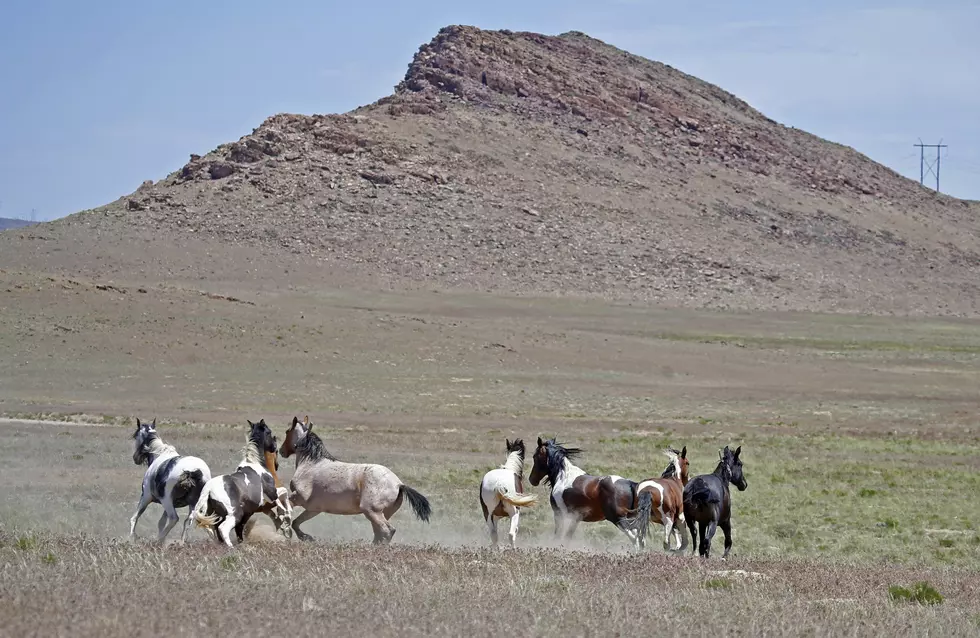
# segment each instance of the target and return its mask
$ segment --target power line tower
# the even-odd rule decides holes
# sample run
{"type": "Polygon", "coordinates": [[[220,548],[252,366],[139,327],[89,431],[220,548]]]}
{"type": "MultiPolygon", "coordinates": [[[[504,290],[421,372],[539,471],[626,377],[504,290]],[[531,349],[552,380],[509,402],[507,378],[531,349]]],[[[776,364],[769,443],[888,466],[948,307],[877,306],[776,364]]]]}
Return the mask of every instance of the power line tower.
{"type": "Polygon", "coordinates": [[[936,182],[936,192],[939,193],[939,179],[941,163],[941,149],[949,147],[944,145],[941,139],[939,144],[923,144],[920,137],[919,142],[913,146],[920,148],[920,184],[924,186],[925,171],[927,170],[935,176],[936,182]],[[935,161],[927,161],[925,157],[925,148],[936,148],[936,156],[935,161]]]}

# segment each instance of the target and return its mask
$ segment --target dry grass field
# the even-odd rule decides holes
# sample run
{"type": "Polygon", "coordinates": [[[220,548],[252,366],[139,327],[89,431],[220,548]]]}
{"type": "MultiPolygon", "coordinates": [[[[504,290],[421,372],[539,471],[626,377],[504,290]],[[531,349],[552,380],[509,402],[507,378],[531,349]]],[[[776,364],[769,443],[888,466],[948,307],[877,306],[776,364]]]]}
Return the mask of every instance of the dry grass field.
{"type": "Polygon", "coordinates": [[[8,302],[0,318],[0,383],[5,421],[0,424],[0,590],[4,601],[0,624],[15,635],[259,634],[267,629],[306,635],[325,630],[384,635],[458,635],[474,628],[546,635],[641,635],[655,630],[673,635],[866,635],[871,631],[974,636],[980,629],[980,501],[971,497],[980,483],[980,436],[975,425],[980,327],[968,322],[833,315],[700,312],[566,299],[507,298],[484,295],[299,290],[236,292],[255,306],[162,288],[127,294],[7,274],[8,302]],[[331,451],[344,460],[381,461],[431,499],[435,515],[428,526],[401,510],[393,522],[399,531],[391,548],[371,547],[369,523],[361,517],[320,516],[305,525],[317,543],[258,543],[228,554],[195,529],[186,547],[150,545],[160,508],[152,505],[140,522],[136,544],[125,541],[142,471],[131,462],[132,418],[157,418],[161,435],[181,451],[205,457],[215,473],[233,470],[249,419],[265,418],[280,438],[293,415],[310,415],[331,451]],[[548,504],[523,513],[518,551],[490,552],[476,495],[481,473],[502,463],[504,438],[554,436],[584,448],[583,468],[641,478],[663,471],[665,445],[687,445],[694,473],[711,472],[720,446],[742,444],[749,489],[734,497],[734,554],[728,562],[664,555],[657,542],[641,557],[630,553],[624,537],[608,523],[581,525],[573,547],[556,548],[548,504]],[[892,600],[888,588],[928,581],[945,599],[933,607],[892,600]]]}

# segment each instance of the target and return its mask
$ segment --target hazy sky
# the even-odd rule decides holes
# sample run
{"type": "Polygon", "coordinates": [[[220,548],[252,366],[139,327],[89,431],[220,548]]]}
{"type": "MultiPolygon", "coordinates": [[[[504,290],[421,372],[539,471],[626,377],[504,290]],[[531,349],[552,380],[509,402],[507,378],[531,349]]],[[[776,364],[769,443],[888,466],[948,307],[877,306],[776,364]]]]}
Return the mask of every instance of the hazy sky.
{"type": "Polygon", "coordinates": [[[980,200],[980,4],[977,0],[788,2],[784,0],[680,2],[649,0],[480,2],[372,2],[217,0],[202,3],[178,2],[5,0],[0,6],[0,216],[28,216],[35,207],[39,219],[49,219],[106,203],[134,190],[145,179],[157,180],[184,164],[191,153],[205,154],[220,143],[236,140],[276,112],[340,113],[390,94],[420,44],[429,41],[443,25],[461,24],[556,34],[577,29],[637,54],[666,63],[721,86],[776,120],[851,146],[917,180],[920,174],[916,141],[949,143],[942,160],[941,189],[954,195],[980,200]]]}

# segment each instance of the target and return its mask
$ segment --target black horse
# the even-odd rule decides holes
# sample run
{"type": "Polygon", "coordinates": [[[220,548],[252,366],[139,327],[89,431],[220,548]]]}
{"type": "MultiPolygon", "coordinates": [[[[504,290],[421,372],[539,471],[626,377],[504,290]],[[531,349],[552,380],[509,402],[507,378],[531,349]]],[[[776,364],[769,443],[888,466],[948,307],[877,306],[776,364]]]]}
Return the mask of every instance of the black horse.
{"type": "Polygon", "coordinates": [[[739,457],[741,445],[733,453],[727,445],[720,454],[720,461],[712,474],[699,475],[690,480],[684,489],[683,496],[684,516],[692,538],[692,553],[699,548],[698,538],[700,538],[700,556],[708,559],[712,539],[718,526],[722,529],[725,539],[723,558],[727,558],[732,546],[730,516],[731,518],[730,483],[734,484],[740,491],[744,491],[748,485],[743,475],[742,463],[739,457]]]}

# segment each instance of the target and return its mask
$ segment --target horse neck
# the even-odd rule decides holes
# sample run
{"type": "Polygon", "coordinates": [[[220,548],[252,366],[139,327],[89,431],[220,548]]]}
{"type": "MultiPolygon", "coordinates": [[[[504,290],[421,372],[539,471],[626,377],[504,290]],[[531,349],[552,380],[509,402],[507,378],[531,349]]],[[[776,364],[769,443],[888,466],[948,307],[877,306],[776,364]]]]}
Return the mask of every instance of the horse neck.
{"type": "Polygon", "coordinates": [[[725,484],[731,483],[731,472],[729,467],[724,461],[720,461],[714,470],[713,475],[717,477],[725,484]]]}
{"type": "Polygon", "coordinates": [[[553,484],[557,483],[559,479],[563,476],[567,479],[573,479],[578,476],[586,474],[584,470],[573,463],[567,458],[564,458],[561,467],[554,478],[553,484]]]}
{"type": "Polygon", "coordinates": [[[519,452],[515,451],[510,453],[501,468],[509,471],[519,477],[523,477],[524,462],[519,452]]]}
{"type": "Polygon", "coordinates": [[[276,488],[282,487],[282,485],[276,471],[275,466],[276,456],[274,452],[265,451],[264,454],[266,469],[272,474],[276,488]]]}
{"type": "Polygon", "coordinates": [[[165,443],[159,438],[153,438],[152,440],[144,444],[145,452],[150,459],[149,464],[151,464],[160,457],[176,456],[178,454],[174,446],[165,443]]]}

